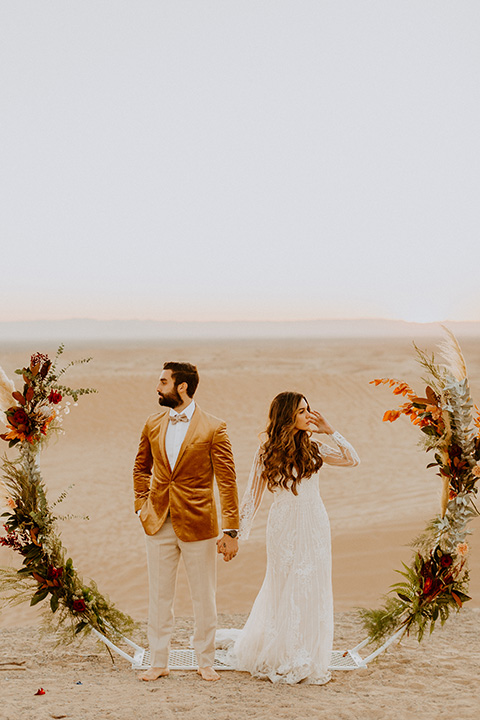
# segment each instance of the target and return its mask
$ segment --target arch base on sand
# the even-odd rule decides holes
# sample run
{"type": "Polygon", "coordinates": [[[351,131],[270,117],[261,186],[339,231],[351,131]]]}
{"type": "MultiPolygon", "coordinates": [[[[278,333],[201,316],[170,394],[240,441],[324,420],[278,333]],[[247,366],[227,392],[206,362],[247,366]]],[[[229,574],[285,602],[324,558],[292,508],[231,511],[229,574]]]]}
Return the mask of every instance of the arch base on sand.
{"type": "MultiPolygon", "coordinates": [[[[359,652],[370,642],[368,637],[353,648],[345,651],[333,650],[329,670],[354,670],[367,667],[368,663],[382,653],[398,638],[403,634],[403,628],[391,636],[379,647],[375,651],[363,658],[359,652]]],[[[93,634],[113,651],[131,664],[133,670],[147,670],[150,666],[150,652],[127,638],[123,636],[122,641],[132,649],[133,655],[125,651],[92,627],[93,634]]],[[[171,670],[198,670],[198,665],[194,650],[190,648],[171,648],[168,665],[171,670]]],[[[216,650],[213,668],[218,671],[235,669],[227,663],[227,650],[216,650]]]]}

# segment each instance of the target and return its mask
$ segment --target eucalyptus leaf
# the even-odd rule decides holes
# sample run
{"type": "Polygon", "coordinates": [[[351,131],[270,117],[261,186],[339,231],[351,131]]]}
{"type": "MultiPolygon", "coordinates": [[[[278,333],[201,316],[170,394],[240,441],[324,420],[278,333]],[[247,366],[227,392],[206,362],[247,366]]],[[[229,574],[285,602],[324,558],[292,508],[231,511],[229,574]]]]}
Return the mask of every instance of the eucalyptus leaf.
{"type": "Polygon", "coordinates": [[[49,593],[48,589],[40,591],[38,591],[34,594],[30,602],[30,606],[34,606],[35,605],[46,598],[49,593]]]}

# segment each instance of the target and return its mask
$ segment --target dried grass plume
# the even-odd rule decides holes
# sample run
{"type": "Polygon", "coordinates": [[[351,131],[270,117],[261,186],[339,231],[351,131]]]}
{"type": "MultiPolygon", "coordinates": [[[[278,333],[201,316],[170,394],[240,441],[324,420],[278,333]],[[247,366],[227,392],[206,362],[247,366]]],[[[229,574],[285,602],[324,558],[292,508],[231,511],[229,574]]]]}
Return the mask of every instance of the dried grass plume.
{"type": "Polygon", "coordinates": [[[15,390],[15,386],[12,380],[9,379],[2,368],[0,367],[0,419],[3,423],[4,421],[3,413],[10,407],[15,403],[12,397],[12,394],[15,390]]]}
{"type": "Polygon", "coordinates": [[[458,342],[454,334],[446,327],[442,325],[442,329],[446,332],[447,336],[439,345],[440,350],[448,368],[458,382],[462,382],[467,376],[467,370],[464,357],[458,342]]]}

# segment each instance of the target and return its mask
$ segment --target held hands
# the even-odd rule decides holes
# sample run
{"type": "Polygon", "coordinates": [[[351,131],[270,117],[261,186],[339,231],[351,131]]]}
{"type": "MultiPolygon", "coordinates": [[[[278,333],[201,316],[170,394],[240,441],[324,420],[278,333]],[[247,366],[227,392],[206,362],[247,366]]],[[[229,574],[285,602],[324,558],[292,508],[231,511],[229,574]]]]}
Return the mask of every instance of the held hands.
{"type": "Polygon", "coordinates": [[[231,538],[228,534],[225,534],[216,541],[217,547],[217,554],[223,554],[224,558],[223,559],[227,562],[234,558],[238,551],[238,540],[235,538],[231,538]]]}
{"type": "Polygon", "coordinates": [[[310,413],[311,418],[310,420],[310,424],[312,432],[322,433],[329,434],[333,434],[334,430],[332,427],[321,414],[320,412],[313,410],[310,413]]]}

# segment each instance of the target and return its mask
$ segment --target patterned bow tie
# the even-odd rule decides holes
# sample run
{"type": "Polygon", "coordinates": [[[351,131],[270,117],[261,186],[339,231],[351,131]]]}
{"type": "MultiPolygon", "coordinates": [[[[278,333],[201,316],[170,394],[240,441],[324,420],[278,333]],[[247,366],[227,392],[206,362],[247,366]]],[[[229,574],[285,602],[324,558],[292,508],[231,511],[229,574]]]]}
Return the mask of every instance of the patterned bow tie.
{"type": "Polygon", "coordinates": [[[172,415],[171,414],[169,419],[172,424],[175,424],[179,422],[189,422],[189,419],[185,413],[179,413],[181,414],[172,415]]]}

